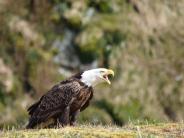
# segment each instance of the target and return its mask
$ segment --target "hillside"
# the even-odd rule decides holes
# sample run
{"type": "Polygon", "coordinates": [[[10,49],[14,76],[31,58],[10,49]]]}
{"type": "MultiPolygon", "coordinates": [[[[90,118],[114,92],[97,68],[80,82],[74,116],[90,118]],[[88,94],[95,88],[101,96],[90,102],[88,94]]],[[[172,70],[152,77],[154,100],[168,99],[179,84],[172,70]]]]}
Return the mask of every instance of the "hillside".
{"type": "Polygon", "coordinates": [[[120,128],[121,127],[109,126],[94,126],[86,125],[75,127],[68,127],[60,129],[51,129],[31,130],[8,130],[10,131],[4,130],[6,131],[1,132],[0,137],[3,138],[7,137],[10,138],[17,138],[21,137],[22,138],[26,137],[33,138],[38,138],[42,137],[47,138],[47,137],[52,138],[62,137],[67,138],[71,138],[75,137],[76,138],[85,137],[94,138],[92,137],[107,138],[109,137],[114,138],[119,138],[117,137],[126,138],[138,137],[140,138],[145,136],[148,137],[176,137],[184,137],[184,124],[174,123],[169,123],[167,124],[162,124],[142,125],[130,125],[120,128]]]}

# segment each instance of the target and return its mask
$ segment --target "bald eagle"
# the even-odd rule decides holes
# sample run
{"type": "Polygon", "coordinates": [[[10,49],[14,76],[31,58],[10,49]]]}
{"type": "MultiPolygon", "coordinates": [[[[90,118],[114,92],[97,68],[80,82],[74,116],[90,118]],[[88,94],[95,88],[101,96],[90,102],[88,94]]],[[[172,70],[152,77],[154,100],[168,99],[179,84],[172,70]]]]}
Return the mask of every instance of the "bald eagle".
{"type": "Polygon", "coordinates": [[[105,82],[109,84],[111,84],[110,80],[108,78],[109,74],[114,76],[114,72],[112,70],[103,68],[99,68],[97,69],[93,69],[82,72],[75,75],[61,82],[53,87],[45,94],[38,101],[28,108],[28,112],[30,116],[29,121],[29,122],[26,128],[30,129],[35,128],[46,128],[56,126],[64,126],[69,125],[73,126],[76,122],[76,118],[79,113],[88,107],[89,103],[93,96],[93,87],[100,83],[105,82]]]}

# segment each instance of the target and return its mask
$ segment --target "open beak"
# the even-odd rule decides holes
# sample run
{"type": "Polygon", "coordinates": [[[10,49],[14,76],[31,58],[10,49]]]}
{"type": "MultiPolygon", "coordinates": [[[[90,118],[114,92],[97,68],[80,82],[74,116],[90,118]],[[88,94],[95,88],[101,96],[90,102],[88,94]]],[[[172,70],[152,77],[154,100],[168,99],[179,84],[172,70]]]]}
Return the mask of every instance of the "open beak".
{"type": "Polygon", "coordinates": [[[103,80],[105,80],[108,84],[112,84],[111,83],[109,79],[108,76],[111,75],[114,77],[114,71],[110,69],[107,69],[103,74],[103,80]]]}

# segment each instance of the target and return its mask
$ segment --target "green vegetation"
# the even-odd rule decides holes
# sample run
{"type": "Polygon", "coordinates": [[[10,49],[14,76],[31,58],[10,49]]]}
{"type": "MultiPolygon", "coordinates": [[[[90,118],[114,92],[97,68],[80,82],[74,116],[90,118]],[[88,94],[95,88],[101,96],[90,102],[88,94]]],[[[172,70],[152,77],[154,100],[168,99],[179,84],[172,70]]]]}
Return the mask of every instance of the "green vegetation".
{"type": "MultiPolygon", "coordinates": [[[[184,48],[184,22],[184,13],[183,11],[184,1],[158,0],[96,0],[26,0],[0,0],[0,104],[0,127],[12,126],[25,126],[28,118],[26,110],[30,105],[55,84],[74,73],[88,68],[105,67],[115,69],[115,77],[112,82],[111,86],[100,85],[96,88],[93,100],[90,107],[82,113],[79,119],[79,123],[106,124],[126,125],[130,121],[140,120],[140,122],[148,121],[148,123],[177,121],[180,122],[184,119],[184,48]]],[[[19,131],[27,134],[29,135],[31,131],[19,131]]],[[[45,130],[41,130],[35,133],[44,133],[45,130]]],[[[12,133],[18,134],[19,132],[13,131],[12,133]]],[[[55,133],[61,133],[57,129],[55,133]]],[[[6,135],[12,134],[7,131],[6,135]]]]}

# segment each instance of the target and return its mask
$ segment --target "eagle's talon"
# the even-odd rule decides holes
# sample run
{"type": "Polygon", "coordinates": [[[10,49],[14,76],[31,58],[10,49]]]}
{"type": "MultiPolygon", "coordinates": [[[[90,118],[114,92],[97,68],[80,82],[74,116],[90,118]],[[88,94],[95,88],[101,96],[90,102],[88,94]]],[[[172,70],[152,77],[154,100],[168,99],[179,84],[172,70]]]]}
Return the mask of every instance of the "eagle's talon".
{"type": "Polygon", "coordinates": [[[76,122],[72,122],[71,121],[70,126],[74,126],[73,127],[77,125],[77,123],[76,122]]]}

